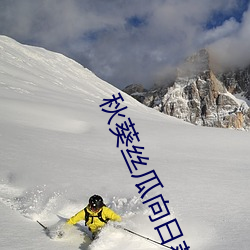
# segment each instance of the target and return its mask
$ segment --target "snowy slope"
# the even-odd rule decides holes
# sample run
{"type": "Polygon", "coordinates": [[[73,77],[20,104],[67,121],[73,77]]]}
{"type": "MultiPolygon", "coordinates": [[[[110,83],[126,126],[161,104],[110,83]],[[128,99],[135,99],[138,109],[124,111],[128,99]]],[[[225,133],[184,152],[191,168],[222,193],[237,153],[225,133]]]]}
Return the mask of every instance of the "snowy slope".
{"type": "MultiPolygon", "coordinates": [[[[102,195],[107,205],[123,216],[123,226],[160,242],[159,236],[154,229],[154,224],[147,219],[150,211],[146,205],[142,204],[135,181],[130,175],[120,151],[116,147],[116,137],[109,132],[108,120],[109,114],[102,112],[99,106],[104,98],[111,98],[112,94],[117,95],[119,90],[98,78],[91,72],[75,62],[61,55],[39,48],[22,45],[4,36],[0,36],[0,196],[1,225],[0,249],[83,249],[100,250],[107,249],[136,250],[161,249],[163,248],[109,225],[103,230],[98,240],[91,244],[78,227],[73,227],[62,240],[48,238],[36,222],[37,219],[52,227],[59,219],[57,215],[68,218],[85,206],[90,195],[96,193],[102,195]]],[[[165,187],[159,191],[168,199],[172,218],[177,218],[185,236],[176,241],[176,245],[185,239],[192,249],[207,250],[218,249],[222,250],[235,249],[247,250],[250,246],[249,233],[249,197],[250,191],[249,150],[250,136],[248,132],[206,128],[193,126],[159,113],[140,104],[126,94],[121,93],[125,100],[123,104],[127,106],[126,115],[132,119],[140,137],[139,145],[145,147],[143,155],[149,157],[148,165],[143,167],[148,171],[154,168],[165,187]]],[[[116,122],[121,122],[125,119],[118,116],[116,122]]],[[[151,192],[156,194],[159,190],[155,189],[151,192]]]]}

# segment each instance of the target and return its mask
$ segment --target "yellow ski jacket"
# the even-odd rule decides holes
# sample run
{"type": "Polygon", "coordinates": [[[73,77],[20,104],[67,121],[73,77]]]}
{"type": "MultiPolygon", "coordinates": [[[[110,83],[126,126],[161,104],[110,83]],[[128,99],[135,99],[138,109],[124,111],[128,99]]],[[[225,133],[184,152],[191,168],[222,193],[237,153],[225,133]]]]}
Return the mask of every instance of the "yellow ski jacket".
{"type": "MultiPolygon", "coordinates": [[[[94,233],[104,226],[106,223],[102,221],[98,218],[98,214],[102,211],[101,216],[104,221],[110,220],[115,221],[121,221],[121,217],[112,210],[109,208],[105,206],[104,206],[97,212],[95,212],[91,211],[87,206],[86,208],[89,215],[88,222],[87,220],[86,224],[92,233],[94,233]]],[[[73,225],[82,220],[85,220],[85,210],[83,209],[73,216],[67,221],[67,224],[69,224],[73,225]]]]}

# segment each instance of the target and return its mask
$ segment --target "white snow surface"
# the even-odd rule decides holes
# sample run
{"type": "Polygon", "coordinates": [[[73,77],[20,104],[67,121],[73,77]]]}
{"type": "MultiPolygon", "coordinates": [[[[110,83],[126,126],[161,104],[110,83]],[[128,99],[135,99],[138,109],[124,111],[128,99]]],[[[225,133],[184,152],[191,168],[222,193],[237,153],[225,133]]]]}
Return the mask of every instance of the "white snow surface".
{"type": "Polygon", "coordinates": [[[120,92],[124,98],[123,106],[127,106],[123,113],[133,121],[139,134],[140,141],[133,144],[145,148],[142,155],[149,158],[147,165],[138,167],[141,173],[154,169],[164,186],[156,188],[148,193],[148,198],[161,193],[169,202],[170,215],[166,217],[166,222],[176,217],[185,236],[166,244],[175,247],[184,240],[194,250],[225,250],[250,250],[250,225],[249,220],[250,200],[250,156],[249,152],[250,136],[249,132],[194,126],[163,114],[142,105],[124,93],[100,79],[87,69],[62,55],[39,48],[22,45],[7,37],[0,35],[0,198],[1,223],[0,248],[6,250],[21,249],[77,249],[102,250],[106,249],[135,250],[163,249],[165,248],[117,228],[111,223],[103,229],[98,239],[91,243],[85,234],[86,230],[83,222],[66,230],[62,239],[48,237],[36,221],[37,219],[53,230],[58,225],[63,225],[64,221],[57,216],[68,218],[86,206],[90,196],[94,194],[102,195],[106,204],[123,217],[122,226],[159,242],[160,238],[154,227],[161,223],[150,222],[148,216],[153,213],[146,204],[142,204],[142,200],[135,185],[139,179],[132,178],[120,151],[116,146],[116,137],[110,133],[109,128],[115,129],[115,123],[122,123],[125,118],[116,116],[110,126],[107,124],[110,114],[101,111],[100,105],[104,98],[108,99],[120,92]]]}

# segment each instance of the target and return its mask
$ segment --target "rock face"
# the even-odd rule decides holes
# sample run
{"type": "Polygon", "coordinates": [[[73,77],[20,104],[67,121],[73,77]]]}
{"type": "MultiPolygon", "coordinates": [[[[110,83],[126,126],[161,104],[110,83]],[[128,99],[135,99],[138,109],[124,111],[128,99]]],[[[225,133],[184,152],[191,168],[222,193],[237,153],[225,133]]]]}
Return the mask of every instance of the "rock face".
{"type": "Polygon", "coordinates": [[[234,94],[241,93],[249,100],[250,100],[250,66],[249,66],[244,69],[228,70],[228,71],[221,74],[218,74],[218,79],[224,83],[229,92],[234,94]]]}
{"type": "Polygon", "coordinates": [[[129,93],[127,89],[133,89],[133,85],[123,91],[128,93],[144,104],[168,115],[176,117],[191,123],[204,126],[243,129],[250,129],[250,110],[246,102],[235,97],[233,94],[243,94],[246,98],[250,96],[250,92],[249,88],[250,82],[250,67],[244,70],[232,71],[216,75],[211,69],[208,50],[203,49],[196,54],[188,58],[177,70],[177,76],[171,87],[167,86],[155,87],[147,91],[141,86],[134,91],[129,93]]]}
{"type": "Polygon", "coordinates": [[[137,100],[138,100],[138,101],[143,103],[144,99],[144,93],[148,90],[144,89],[143,85],[139,84],[132,84],[128,86],[123,90],[123,91],[128,94],[132,96],[137,100]]]}

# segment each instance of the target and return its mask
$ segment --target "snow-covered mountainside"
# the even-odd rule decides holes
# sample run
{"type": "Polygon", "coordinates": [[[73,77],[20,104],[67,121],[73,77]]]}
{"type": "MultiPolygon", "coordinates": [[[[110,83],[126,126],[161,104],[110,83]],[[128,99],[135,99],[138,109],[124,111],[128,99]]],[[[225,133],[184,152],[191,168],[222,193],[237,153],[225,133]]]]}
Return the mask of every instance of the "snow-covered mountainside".
{"type": "MultiPolygon", "coordinates": [[[[143,203],[137,187],[138,179],[132,177],[120,151],[121,148],[125,149],[125,144],[117,148],[117,137],[109,129],[115,130],[115,123],[121,124],[125,118],[117,115],[109,126],[110,113],[102,112],[103,99],[110,99],[113,95],[117,96],[120,91],[97,77],[91,72],[65,56],[39,48],[22,45],[7,37],[0,36],[0,198],[1,225],[0,248],[5,250],[22,249],[41,249],[138,250],[164,249],[163,247],[131,234],[110,224],[103,229],[98,239],[92,243],[85,235],[86,229],[83,222],[67,230],[63,239],[49,239],[35,220],[38,220],[53,229],[57,225],[64,222],[62,218],[69,218],[85,206],[90,196],[95,193],[103,196],[105,204],[123,217],[122,226],[159,242],[160,236],[154,228],[159,225],[159,221],[151,222],[148,217],[152,215],[152,209],[143,203]]],[[[126,94],[121,92],[124,99],[123,105],[128,107],[123,112],[135,125],[140,140],[133,143],[138,146],[144,147],[143,156],[149,158],[147,165],[138,165],[137,176],[154,169],[164,186],[152,189],[147,195],[148,199],[160,193],[169,201],[168,205],[171,215],[161,219],[165,222],[177,218],[184,236],[167,244],[176,247],[184,241],[194,250],[235,249],[248,250],[250,245],[248,220],[249,208],[250,173],[249,168],[249,148],[250,134],[241,131],[216,129],[195,126],[165,115],[138,102],[126,94]]]]}
{"type": "Polygon", "coordinates": [[[174,82],[170,87],[168,86],[155,87],[148,91],[142,90],[137,86],[128,86],[124,91],[128,93],[147,106],[155,108],[161,112],[181,119],[194,124],[203,126],[229,128],[244,129],[248,130],[250,126],[250,109],[248,104],[250,101],[248,100],[250,87],[249,76],[249,69],[233,71],[222,73],[214,72],[211,66],[211,62],[209,52],[203,49],[186,60],[178,69],[177,76],[174,82]]]}

